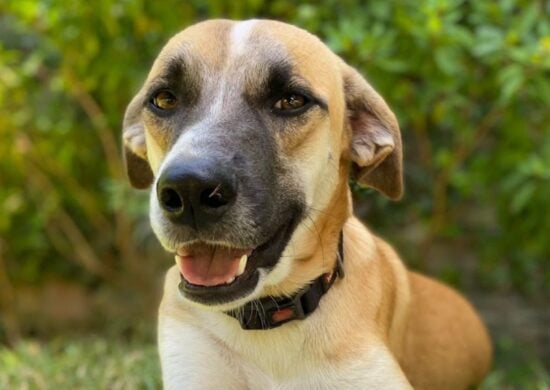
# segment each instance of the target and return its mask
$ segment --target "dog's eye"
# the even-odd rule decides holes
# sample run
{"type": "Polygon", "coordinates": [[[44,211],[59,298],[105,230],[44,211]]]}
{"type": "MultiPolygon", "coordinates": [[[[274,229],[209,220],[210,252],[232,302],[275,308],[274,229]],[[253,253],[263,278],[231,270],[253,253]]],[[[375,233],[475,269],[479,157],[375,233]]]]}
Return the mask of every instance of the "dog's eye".
{"type": "Polygon", "coordinates": [[[305,96],[298,94],[289,94],[285,96],[281,99],[276,102],[274,106],[275,109],[283,111],[296,110],[305,106],[308,100],[305,96]]]}
{"type": "Polygon", "coordinates": [[[151,102],[155,107],[161,110],[168,111],[172,110],[176,108],[178,103],[178,100],[174,94],[167,90],[163,90],[158,92],[152,97],[151,102]]]}

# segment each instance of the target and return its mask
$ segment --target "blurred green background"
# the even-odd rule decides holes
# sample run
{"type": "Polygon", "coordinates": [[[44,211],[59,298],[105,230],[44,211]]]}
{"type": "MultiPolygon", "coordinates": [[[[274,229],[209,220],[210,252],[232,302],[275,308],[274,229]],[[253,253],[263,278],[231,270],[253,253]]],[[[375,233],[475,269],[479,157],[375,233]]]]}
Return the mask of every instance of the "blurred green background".
{"type": "Polygon", "coordinates": [[[272,18],[296,24],[320,36],[333,50],[362,71],[393,108],[400,121],[405,147],[406,195],[400,203],[391,203],[371,191],[355,190],[356,213],[395,246],[409,266],[456,286],[475,303],[491,330],[496,348],[495,368],[483,387],[494,389],[549,389],[550,335],[549,287],[550,283],[550,11],[549,2],[512,0],[478,1],[449,0],[389,1],[330,0],[321,2],[257,1],[119,1],[4,0],[0,5],[0,388],[98,387],[121,388],[158,388],[159,372],[154,342],[155,314],[163,271],[172,263],[153,238],[147,219],[147,194],[131,190],[124,177],[120,157],[120,125],[125,106],[141,84],[158,51],[171,35],[198,20],[216,17],[240,19],[253,17],[272,18]]]}

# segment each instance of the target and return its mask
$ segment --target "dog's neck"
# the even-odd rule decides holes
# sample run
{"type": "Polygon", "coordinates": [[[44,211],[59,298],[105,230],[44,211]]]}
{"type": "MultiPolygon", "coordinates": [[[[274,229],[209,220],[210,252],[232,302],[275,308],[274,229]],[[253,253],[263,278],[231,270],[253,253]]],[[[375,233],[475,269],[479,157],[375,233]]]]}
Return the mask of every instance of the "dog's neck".
{"type": "Polygon", "coordinates": [[[336,189],[327,204],[321,209],[315,210],[304,222],[307,236],[302,236],[299,241],[289,243],[294,248],[285,255],[294,258],[291,269],[282,281],[272,284],[266,285],[263,292],[264,296],[292,296],[310,282],[323,274],[329,273],[334,269],[339,235],[346,223],[352,215],[352,199],[347,177],[347,168],[341,168],[341,177],[336,189]]]}
{"type": "MultiPolygon", "coordinates": [[[[344,257],[343,243],[345,223],[352,214],[352,206],[351,192],[347,179],[347,166],[341,170],[343,173],[338,186],[325,210],[329,211],[319,213],[315,228],[319,242],[308,259],[304,259],[302,264],[316,262],[321,266],[330,268],[320,269],[316,276],[293,278],[296,282],[301,279],[299,287],[290,287],[296,283],[286,283],[274,289],[267,289],[267,296],[250,302],[244,306],[228,314],[238,319],[243,329],[270,329],[292,320],[305,318],[316,309],[322,296],[327,292],[337,278],[343,276],[342,262],[344,257]],[[334,262],[325,261],[326,257],[333,258],[334,262]]],[[[300,271],[296,269],[293,272],[294,276],[301,275],[300,271]]]]}

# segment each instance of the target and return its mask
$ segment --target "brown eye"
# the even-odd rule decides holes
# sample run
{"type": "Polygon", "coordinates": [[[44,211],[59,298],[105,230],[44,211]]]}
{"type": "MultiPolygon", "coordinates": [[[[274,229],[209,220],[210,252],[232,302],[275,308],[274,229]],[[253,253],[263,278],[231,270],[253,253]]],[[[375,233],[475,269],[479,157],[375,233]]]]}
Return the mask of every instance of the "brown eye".
{"type": "Polygon", "coordinates": [[[274,108],[281,110],[295,110],[300,108],[304,106],[307,102],[306,98],[302,95],[296,94],[290,94],[285,96],[279,100],[275,103],[274,108]]]}
{"type": "Polygon", "coordinates": [[[160,91],[153,96],[151,103],[158,109],[167,111],[175,109],[177,107],[178,101],[174,94],[169,91],[165,90],[164,91],[160,91]]]}

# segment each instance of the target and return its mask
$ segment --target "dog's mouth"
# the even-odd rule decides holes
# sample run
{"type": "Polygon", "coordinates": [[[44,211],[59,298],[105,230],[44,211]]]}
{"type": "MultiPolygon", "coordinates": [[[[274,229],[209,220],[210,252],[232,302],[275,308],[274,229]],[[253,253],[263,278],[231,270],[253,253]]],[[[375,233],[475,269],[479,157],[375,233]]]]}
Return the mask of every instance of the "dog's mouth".
{"type": "Polygon", "coordinates": [[[189,246],[180,247],[177,252],[176,257],[176,262],[182,276],[188,283],[196,286],[209,287],[213,287],[232,284],[239,277],[243,275],[248,262],[248,258],[252,253],[253,249],[241,249],[208,244],[206,243],[196,243],[189,246]]]}
{"type": "Polygon", "coordinates": [[[250,295],[258,284],[260,276],[259,269],[262,268],[268,270],[276,265],[289,240],[298,222],[298,218],[293,217],[286,223],[269,239],[261,245],[251,248],[238,248],[201,242],[181,245],[176,252],[176,260],[181,276],[180,291],[187,299],[206,305],[213,305],[231,302],[250,295]]]}

